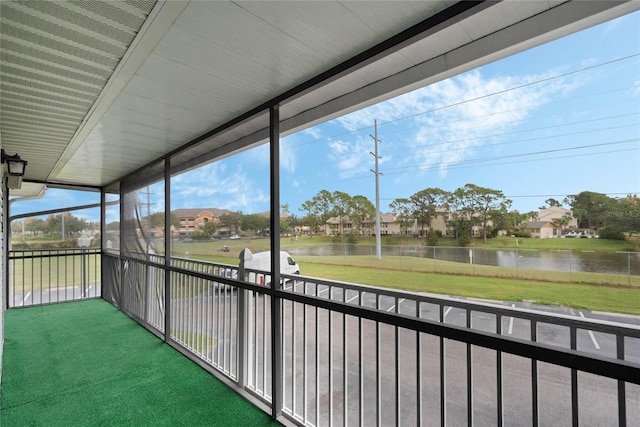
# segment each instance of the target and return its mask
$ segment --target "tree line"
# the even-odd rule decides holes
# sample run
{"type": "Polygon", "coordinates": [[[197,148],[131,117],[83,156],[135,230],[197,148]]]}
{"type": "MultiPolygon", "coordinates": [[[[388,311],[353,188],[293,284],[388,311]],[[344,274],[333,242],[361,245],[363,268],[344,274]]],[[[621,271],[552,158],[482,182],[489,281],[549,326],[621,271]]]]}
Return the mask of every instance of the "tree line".
{"type": "Polygon", "coordinates": [[[637,195],[630,194],[622,198],[613,198],[601,193],[584,191],[576,195],[569,195],[562,201],[571,207],[574,217],[578,220],[579,228],[598,230],[600,237],[614,239],[624,239],[626,234],[640,233],[640,200],[637,195]]]}
{"type": "MultiPolygon", "coordinates": [[[[437,240],[439,231],[434,231],[433,222],[440,217],[453,233],[453,237],[461,244],[468,244],[472,237],[473,227],[479,227],[483,240],[496,236],[499,230],[514,232],[524,222],[538,220],[538,211],[522,212],[511,210],[512,201],[505,196],[502,191],[469,183],[450,192],[436,187],[425,188],[406,198],[396,198],[389,205],[399,224],[403,234],[418,224],[419,235],[431,240],[437,240]]],[[[290,213],[288,204],[281,205],[281,234],[291,233],[299,226],[305,226],[315,233],[319,233],[323,226],[335,227],[336,234],[348,234],[358,236],[373,234],[375,217],[375,205],[363,195],[352,196],[342,191],[321,190],[298,209],[306,214],[300,217],[290,213]],[[349,231],[344,230],[348,220],[351,227],[349,231]],[[336,224],[327,224],[332,217],[336,224]]],[[[547,199],[540,210],[555,206],[565,207],[573,212],[573,217],[569,216],[554,219],[555,226],[564,230],[574,217],[580,229],[597,230],[602,238],[624,239],[626,234],[640,233],[640,199],[634,195],[623,198],[613,198],[600,193],[584,191],[578,194],[565,197],[562,202],[552,198],[547,199]]],[[[219,228],[225,227],[232,233],[250,233],[269,236],[269,214],[247,214],[237,211],[221,216],[219,225],[209,221],[193,237],[206,237],[215,235],[219,228]]],[[[179,227],[179,219],[173,218],[171,223],[179,227]]]]}
{"type": "MultiPolygon", "coordinates": [[[[462,245],[470,242],[473,226],[479,226],[483,239],[494,236],[500,230],[514,231],[525,221],[538,219],[538,211],[520,213],[516,210],[509,210],[513,201],[505,197],[502,191],[471,184],[467,184],[453,191],[448,191],[435,187],[425,188],[406,198],[396,198],[389,205],[400,226],[401,232],[405,233],[417,225],[421,236],[434,239],[433,222],[440,217],[462,245]]],[[[624,239],[627,234],[640,233],[640,200],[636,194],[617,199],[598,192],[584,191],[574,195],[569,195],[561,201],[549,197],[540,210],[555,206],[570,209],[574,215],[555,219],[554,224],[563,230],[572,218],[577,219],[579,229],[597,230],[601,238],[624,239]]],[[[337,222],[334,226],[338,234],[364,235],[372,234],[375,217],[375,206],[364,195],[351,196],[345,192],[322,190],[298,208],[306,213],[302,218],[290,213],[288,204],[281,205],[281,233],[286,234],[291,233],[299,226],[306,226],[316,234],[333,217],[337,222]],[[344,233],[347,219],[352,226],[348,233],[344,233]]],[[[44,234],[61,234],[64,226],[65,237],[88,229],[97,230],[100,223],[88,221],[68,213],[51,215],[46,218],[30,218],[12,222],[13,233],[44,234]]],[[[268,214],[247,214],[237,211],[221,216],[219,224],[209,221],[193,235],[204,237],[214,236],[223,226],[231,233],[247,232],[265,236],[269,235],[270,219],[268,214]]],[[[156,212],[149,217],[150,227],[164,227],[164,212],[156,212]]],[[[180,227],[180,220],[171,212],[170,222],[176,229],[180,227]]],[[[107,224],[107,231],[119,229],[119,222],[107,224]]]]}
{"type": "MultiPolygon", "coordinates": [[[[421,236],[434,238],[433,221],[440,217],[462,245],[470,242],[473,226],[479,226],[484,240],[497,234],[499,230],[514,231],[525,221],[538,219],[538,211],[520,213],[516,210],[510,210],[513,201],[505,197],[502,191],[469,183],[453,191],[447,191],[440,188],[432,187],[421,190],[406,198],[396,198],[389,205],[404,233],[412,228],[415,222],[419,227],[421,236]]],[[[597,230],[602,238],[624,239],[626,234],[640,233],[640,199],[635,195],[629,195],[624,198],[613,198],[601,193],[583,191],[583,192],[565,197],[562,203],[552,198],[547,199],[540,210],[555,206],[563,207],[563,203],[572,211],[580,229],[597,230]]],[[[360,236],[373,221],[375,216],[375,207],[366,197],[359,195],[353,197],[344,192],[321,190],[318,194],[303,203],[300,208],[307,215],[296,221],[316,231],[331,218],[338,219],[338,233],[344,233],[343,225],[347,218],[354,227],[353,231],[360,236]]],[[[556,227],[564,229],[573,217],[566,215],[553,221],[556,227]]]]}
{"type": "Polygon", "coordinates": [[[75,235],[86,230],[100,230],[99,222],[88,221],[83,218],[74,216],[71,212],[66,212],[62,214],[51,214],[45,219],[35,217],[33,218],[26,218],[21,221],[13,221],[11,225],[13,234],[21,234],[24,230],[25,234],[38,235],[46,234],[51,235],[57,235],[66,237],[75,235]]]}
{"type": "MultiPolygon", "coordinates": [[[[491,220],[494,224],[509,221],[508,210],[512,203],[501,191],[472,184],[468,184],[451,192],[439,188],[427,188],[419,191],[407,198],[395,198],[389,206],[399,223],[402,232],[407,232],[416,222],[419,227],[421,235],[433,238],[433,221],[438,217],[444,218],[448,227],[453,230],[457,239],[463,242],[471,238],[472,226],[480,224],[485,241],[490,231],[488,225],[491,220]]],[[[347,217],[355,227],[355,232],[361,235],[367,225],[371,224],[375,216],[375,207],[366,197],[358,195],[352,197],[345,193],[337,191],[332,193],[323,189],[315,196],[302,204],[300,209],[306,211],[307,215],[302,221],[311,220],[313,226],[326,223],[329,218],[338,218],[339,232],[343,232],[343,222],[347,217]]]]}

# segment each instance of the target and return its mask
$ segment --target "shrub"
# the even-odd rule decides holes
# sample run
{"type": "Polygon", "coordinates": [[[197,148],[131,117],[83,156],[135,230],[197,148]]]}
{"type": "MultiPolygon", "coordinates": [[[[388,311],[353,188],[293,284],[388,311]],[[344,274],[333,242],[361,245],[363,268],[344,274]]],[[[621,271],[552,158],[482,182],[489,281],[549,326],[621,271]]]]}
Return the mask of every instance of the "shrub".
{"type": "Polygon", "coordinates": [[[531,234],[530,230],[516,230],[513,234],[514,237],[529,238],[531,237],[531,234]]]}
{"type": "Polygon", "coordinates": [[[623,232],[616,229],[612,227],[606,226],[598,229],[598,233],[600,237],[600,238],[616,240],[625,240],[625,236],[623,232]]]}
{"type": "Polygon", "coordinates": [[[457,240],[459,245],[462,246],[467,246],[469,245],[471,241],[471,237],[469,233],[468,235],[468,232],[466,232],[459,235],[457,240]]]}
{"type": "Polygon", "coordinates": [[[427,232],[426,238],[426,242],[428,246],[436,246],[440,236],[441,238],[441,232],[439,237],[438,232],[438,231],[432,229],[427,232]]]}

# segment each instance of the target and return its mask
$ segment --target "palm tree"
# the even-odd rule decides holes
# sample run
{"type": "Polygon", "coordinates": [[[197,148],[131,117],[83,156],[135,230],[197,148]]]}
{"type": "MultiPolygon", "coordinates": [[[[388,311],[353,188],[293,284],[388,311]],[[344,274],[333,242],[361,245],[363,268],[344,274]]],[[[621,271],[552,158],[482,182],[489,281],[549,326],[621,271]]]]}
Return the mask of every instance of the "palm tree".
{"type": "Polygon", "coordinates": [[[560,237],[563,230],[565,226],[567,226],[572,218],[571,214],[569,213],[565,213],[562,217],[554,219],[551,223],[555,226],[558,227],[558,232],[557,236],[560,237]]]}

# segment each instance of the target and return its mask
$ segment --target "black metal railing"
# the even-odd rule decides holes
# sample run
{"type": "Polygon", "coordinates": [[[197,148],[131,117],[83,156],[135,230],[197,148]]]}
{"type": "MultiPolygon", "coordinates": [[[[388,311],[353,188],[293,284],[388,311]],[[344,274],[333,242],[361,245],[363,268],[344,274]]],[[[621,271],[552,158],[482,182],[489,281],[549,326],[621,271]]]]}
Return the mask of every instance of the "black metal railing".
{"type": "MultiPolygon", "coordinates": [[[[103,291],[109,299],[138,321],[266,410],[278,401],[280,419],[293,424],[313,426],[330,425],[556,425],[560,424],[629,425],[640,416],[640,325],[587,318],[582,310],[570,315],[496,304],[393,290],[295,275],[281,275],[278,288],[272,289],[269,272],[244,270],[244,281],[237,280],[243,270],[236,266],[188,259],[114,252],[103,254],[103,291]],[[277,327],[281,333],[279,374],[273,372],[273,337],[277,327]],[[278,398],[274,400],[273,390],[280,390],[278,398]]],[[[25,261],[38,257],[34,253],[15,258],[25,261]]]]}
{"type": "Polygon", "coordinates": [[[65,249],[14,250],[9,252],[9,280],[7,290],[7,296],[8,308],[46,304],[101,296],[101,258],[99,249],[91,248],[73,248],[65,249]]]}

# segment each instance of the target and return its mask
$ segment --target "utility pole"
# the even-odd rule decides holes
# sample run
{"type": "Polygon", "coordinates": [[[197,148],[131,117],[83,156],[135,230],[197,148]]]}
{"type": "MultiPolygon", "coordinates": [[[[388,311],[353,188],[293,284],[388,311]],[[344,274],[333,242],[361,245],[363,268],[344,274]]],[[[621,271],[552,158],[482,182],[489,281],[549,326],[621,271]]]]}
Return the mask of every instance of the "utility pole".
{"type": "Polygon", "coordinates": [[[379,171],[379,161],[380,157],[378,154],[378,146],[379,142],[377,131],[377,120],[374,120],[374,136],[370,135],[374,140],[374,144],[375,148],[373,153],[369,152],[375,157],[375,170],[371,170],[375,176],[375,211],[376,217],[375,219],[376,223],[375,227],[376,247],[376,258],[381,260],[381,248],[380,215],[380,209],[379,202],[380,204],[379,189],[379,175],[383,175],[379,171]]]}
{"type": "MultiPolygon", "coordinates": [[[[140,195],[145,196],[146,196],[146,202],[144,201],[140,201],[139,199],[139,203],[143,205],[146,205],[146,228],[151,231],[151,205],[156,203],[151,203],[150,196],[150,188],[151,187],[147,186],[145,191],[141,192],[140,195]]],[[[141,226],[143,225],[142,223],[141,226]]]]}

